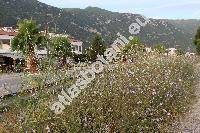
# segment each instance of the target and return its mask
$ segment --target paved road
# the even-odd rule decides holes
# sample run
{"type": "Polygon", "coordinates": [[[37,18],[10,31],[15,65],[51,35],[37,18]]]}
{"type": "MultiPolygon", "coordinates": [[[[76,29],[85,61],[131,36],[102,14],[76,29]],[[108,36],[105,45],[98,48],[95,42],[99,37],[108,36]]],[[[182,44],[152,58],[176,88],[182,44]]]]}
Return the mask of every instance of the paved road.
{"type": "MultiPolygon", "coordinates": [[[[21,83],[23,75],[23,73],[19,73],[17,74],[4,74],[0,75],[0,98],[6,95],[10,94],[17,93],[21,87],[21,83]]],[[[72,75],[72,78],[74,74],[78,74],[74,71],[78,71],[80,69],[87,69],[87,67],[77,67],[71,70],[68,70],[67,76],[68,75],[70,78],[72,75]]],[[[48,83],[55,82],[53,79],[49,79],[53,81],[49,81],[48,83]]]]}
{"type": "Polygon", "coordinates": [[[21,83],[21,76],[24,74],[2,74],[4,75],[0,75],[0,97],[2,97],[2,96],[10,94],[15,93],[19,90],[21,83]]]}

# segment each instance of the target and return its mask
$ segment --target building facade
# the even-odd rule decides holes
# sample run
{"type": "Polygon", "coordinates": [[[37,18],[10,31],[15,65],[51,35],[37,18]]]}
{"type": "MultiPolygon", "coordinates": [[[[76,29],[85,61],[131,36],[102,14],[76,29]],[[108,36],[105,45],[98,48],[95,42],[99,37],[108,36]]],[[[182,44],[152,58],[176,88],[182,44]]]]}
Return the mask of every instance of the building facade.
{"type": "MultiPolygon", "coordinates": [[[[25,62],[23,55],[16,52],[11,51],[11,40],[17,35],[18,31],[17,29],[13,29],[12,27],[0,27],[0,69],[3,68],[3,69],[7,68],[9,69],[13,69],[13,67],[20,62],[25,62]]],[[[49,33],[49,36],[52,37],[64,37],[68,38],[73,47],[73,52],[77,54],[82,54],[83,48],[82,49],[83,42],[76,40],[75,38],[65,34],[61,34],[49,33]]],[[[36,48],[35,51],[37,59],[46,57],[47,53],[47,52],[46,48],[36,48]]]]}
{"type": "Polygon", "coordinates": [[[23,60],[23,56],[15,52],[12,52],[11,49],[11,41],[17,34],[17,30],[12,28],[13,27],[0,27],[0,68],[3,69],[10,69],[12,70],[14,65],[16,65],[14,64],[21,61],[19,60],[23,60]]]}

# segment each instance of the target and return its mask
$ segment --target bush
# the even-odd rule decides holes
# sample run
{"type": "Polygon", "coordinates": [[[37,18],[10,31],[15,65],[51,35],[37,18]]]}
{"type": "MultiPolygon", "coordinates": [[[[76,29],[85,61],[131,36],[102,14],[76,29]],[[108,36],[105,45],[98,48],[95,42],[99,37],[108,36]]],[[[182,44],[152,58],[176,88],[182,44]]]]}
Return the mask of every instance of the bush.
{"type": "Polygon", "coordinates": [[[153,48],[156,52],[161,53],[165,53],[166,51],[166,49],[164,45],[162,44],[158,44],[153,47],[153,48]]]}
{"type": "MultiPolygon", "coordinates": [[[[165,57],[159,54],[157,55],[146,55],[138,56],[138,59],[131,63],[123,63],[123,62],[113,65],[107,66],[102,74],[96,75],[96,79],[73,101],[71,105],[66,108],[61,115],[56,115],[48,109],[51,104],[56,99],[57,95],[48,88],[48,91],[43,91],[25,101],[23,100],[17,100],[9,107],[11,107],[10,111],[4,117],[4,125],[12,131],[31,131],[33,129],[38,132],[42,132],[45,131],[47,126],[54,132],[73,133],[81,132],[85,133],[92,132],[166,132],[166,128],[171,125],[174,121],[179,119],[187,110],[189,106],[188,105],[194,100],[194,81],[195,77],[192,64],[189,59],[181,56],[175,57],[165,57]],[[6,116],[10,116],[8,114],[12,114],[12,119],[6,119],[6,116]]],[[[62,87],[70,86],[74,82],[66,82],[62,87]]]]}

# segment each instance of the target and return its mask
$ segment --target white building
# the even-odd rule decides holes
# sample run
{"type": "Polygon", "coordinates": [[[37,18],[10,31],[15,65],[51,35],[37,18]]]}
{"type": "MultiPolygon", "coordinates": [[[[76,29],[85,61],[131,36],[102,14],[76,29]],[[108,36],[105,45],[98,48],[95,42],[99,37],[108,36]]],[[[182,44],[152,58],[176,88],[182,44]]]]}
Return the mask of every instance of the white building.
{"type": "Polygon", "coordinates": [[[150,47],[145,47],[145,52],[148,53],[152,52],[152,48],[150,47]]]}
{"type": "Polygon", "coordinates": [[[11,49],[11,41],[17,34],[17,30],[16,30],[11,27],[0,27],[0,69],[4,71],[4,70],[7,71],[14,70],[14,65],[15,67],[16,63],[21,63],[22,65],[22,67],[20,69],[16,69],[16,71],[20,72],[23,68],[22,69],[24,60],[24,59],[22,54],[18,54],[17,52],[12,52],[11,49]]]}
{"type": "Polygon", "coordinates": [[[1,50],[6,51],[10,51],[10,47],[11,41],[15,36],[16,34],[17,36],[17,30],[16,32],[13,28],[12,30],[12,27],[2,27],[4,28],[0,28],[0,50],[3,51],[1,50]]]}
{"type": "MultiPolygon", "coordinates": [[[[17,35],[18,31],[17,29],[13,29],[12,27],[0,27],[0,63],[1,63],[5,62],[5,58],[12,58],[14,60],[19,59],[23,59],[23,56],[19,54],[16,52],[12,52],[11,49],[11,40],[17,35]]],[[[73,52],[77,53],[78,54],[82,54],[83,48],[82,49],[83,42],[79,41],[68,35],[60,34],[49,33],[50,37],[59,37],[59,36],[68,38],[73,46],[74,46],[73,52]]],[[[41,58],[47,55],[47,51],[46,48],[42,48],[44,49],[35,49],[36,56],[39,58],[41,58]]]]}
{"type": "Polygon", "coordinates": [[[187,56],[195,56],[197,54],[188,52],[184,55],[187,56]]]}
{"type": "Polygon", "coordinates": [[[82,54],[83,50],[83,46],[82,48],[83,42],[77,40],[73,38],[69,38],[70,41],[74,48],[73,52],[77,54],[82,54]]]}
{"type": "MultiPolygon", "coordinates": [[[[15,64],[21,62],[25,62],[24,56],[22,54],[15,52],[11,51],[11,40],[18,34],[18,30],[14,29],[11,27],[0,27],[0,69],[2,69],[7,68],[12,69],[15,64]]],[[[79,41],[68,35],[58,34],[50,33],[50,36],[53,37],[60,36],[68,38],[71,43],[74,47],[73,52],[77,53],[78,54],[82,54],[83,49],[82,46],[83,42],[79,41]]],[[[37,59],[46,57],[47,53],[47,52],[46,48],[36,48],[35,51],[37,59]]]]}
{"type": "Polygon", "coordinates": [[[17,34],[17,30],[16,30],[11,27],[0,27],[0,65],[13,65],[13,61],[19,59],[23,59],[23,56],[19,54],[18,54],[15,52],[11,52],[11,41],[17,34]]]}
{"type": "Polygon", "coordinates": [[[176,56],[178,54],[176,53],[177,49],[175,48],[169,48],[166,50],[168,55],[172,56],[176,56]]]}

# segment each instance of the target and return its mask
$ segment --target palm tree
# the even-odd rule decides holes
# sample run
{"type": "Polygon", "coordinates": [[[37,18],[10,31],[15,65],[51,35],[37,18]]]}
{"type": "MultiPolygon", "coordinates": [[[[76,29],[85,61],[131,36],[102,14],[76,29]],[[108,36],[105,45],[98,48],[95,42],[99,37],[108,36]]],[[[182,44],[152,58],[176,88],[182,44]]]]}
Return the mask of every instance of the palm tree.
{"type": "Polygon", "coordinates": [[[53,54],[55,57],[59,57],[61,65],[64,66],[66,63],[66,58],[70,56],[72,56],[72,46],[68,39],[64,37],[56,37],[52,39],[52,46],[51,50],[53,54]]]}
{"type": "Polygon", "coordinates": [[[27,63],[27,67],[30,73],[36,73],[37,71],[37,62],[35,54],[35,50],[37,46],[41,45],[41,44],[45,37],[40,34],[39,31],[38,27],[35,21],[31,20],[26,20],[27,19],[23,20],[19,20],[18,23],[19,31],[17,35],[18,36],[15,36],[11,43],[11,47],[13,51],[19,51],[25,56],[27,63]]]}

